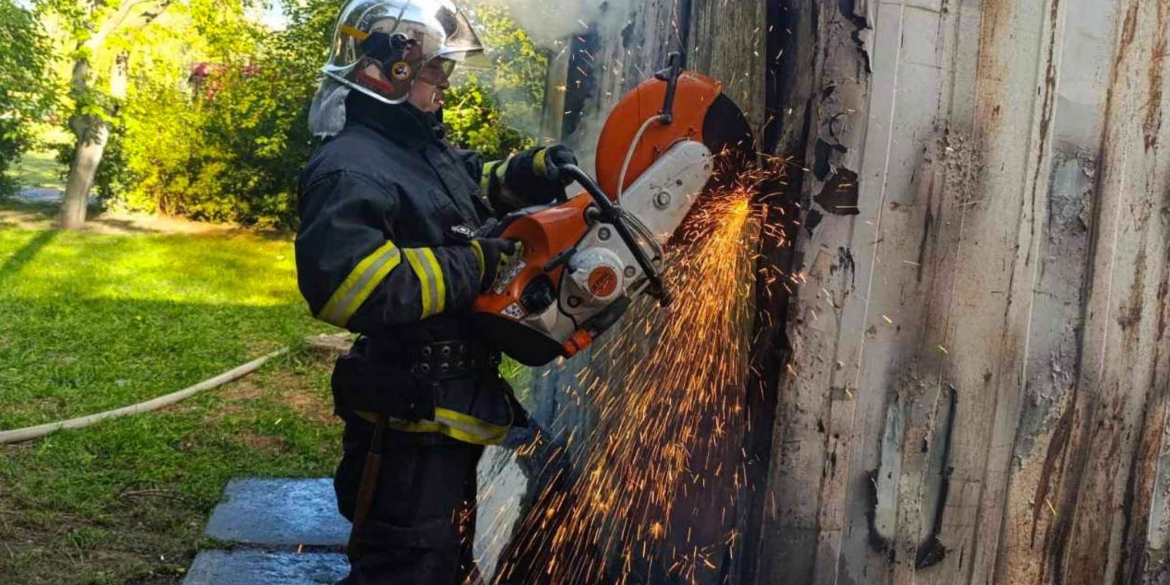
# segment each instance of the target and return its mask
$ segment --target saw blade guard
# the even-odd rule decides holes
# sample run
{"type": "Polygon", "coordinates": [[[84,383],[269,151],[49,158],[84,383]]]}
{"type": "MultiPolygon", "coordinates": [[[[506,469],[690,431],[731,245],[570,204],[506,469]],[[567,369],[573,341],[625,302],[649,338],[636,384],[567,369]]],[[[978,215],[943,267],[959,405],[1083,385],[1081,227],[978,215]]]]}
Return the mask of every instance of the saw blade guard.
{"type": "Polygon", "coordinates": [[[754,154],[753,134],[745,116],[732,100],[722,93],[722,84],[714,79],[697,73],[684,71],[678,74],[668,124],[660,120],[671,86],[670,80],[657,77],[645,81],[620,100],[608,116],[598,141],[595,160],[597,184],[617,201],[619,192],[624,193],[661,157],[680,141],[687,140],[701,144],[711,152],[718,162],[725,162],[737,167],[754,154]]]}

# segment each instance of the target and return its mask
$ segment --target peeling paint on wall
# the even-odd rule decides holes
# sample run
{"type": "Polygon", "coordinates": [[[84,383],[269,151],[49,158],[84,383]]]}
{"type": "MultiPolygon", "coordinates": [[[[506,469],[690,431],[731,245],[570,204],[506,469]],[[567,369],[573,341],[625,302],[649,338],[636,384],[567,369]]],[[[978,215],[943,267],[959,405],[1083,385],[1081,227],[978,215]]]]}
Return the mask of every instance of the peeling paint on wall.
{"type": "MultiPolygon", "coordinates": [[[[595,107],[600,111],[660,62],[680,38],[676,23],[688,23],[690,64],[725,80],[729,94],[748,109],[769,151],[793,157],[782,197],[802,214],[792,248],[762,255],[802,276],[803,286],[776,295],[789,314],[778,330],[760,329],[760,377],[771,433],[752,438],[757,473],[764,470],[756,502],[743,510],[745,570],[735,575],[743,584],[1055,584],[1170,583],[1170,335],[1170,158],[1165,155],[1170,0],[839,0],[824,2],[672,1],[633,3],[629,21],[602,36],[595,107]]],[[[563,410],[573,403],[571,379],[549,405],[563,410]]],[[[568,419],[588,426],[589,413],[573,413],[568,419]]]]}
{"type": "Polygon", "coordinates": [[[795,375],[786,379],[780,392],[794,408],[779,410],[772,485],[781,503],[775,529],[762,535],[779,559],[797,559],[799,572],[764,562],[758,583],[1149,583],[1170,581],[1165,565],[1170,548],[1170,451],[1166,443],[1169,351],[1160,323],[1167,304],[1159,286],[1167,277],[1169,231],[1160,211],[1170,188],[1170,160],[1161,155],[1169,0],[912,0],[880,3],[843,0],[818,6],[816,23],[803,41],[815,47],[804,187],[806,227],[798,244],[808,282],[798,292],[789,326],[795,375]],[[848,250],[854,260],[849,281],[839,279],[836,250],[848,250]],[[833,473],[814,482],[803,480],[822,460],[833,473]],[[856,193],[840,190],[841,178],[856,174],[856,193]]]}

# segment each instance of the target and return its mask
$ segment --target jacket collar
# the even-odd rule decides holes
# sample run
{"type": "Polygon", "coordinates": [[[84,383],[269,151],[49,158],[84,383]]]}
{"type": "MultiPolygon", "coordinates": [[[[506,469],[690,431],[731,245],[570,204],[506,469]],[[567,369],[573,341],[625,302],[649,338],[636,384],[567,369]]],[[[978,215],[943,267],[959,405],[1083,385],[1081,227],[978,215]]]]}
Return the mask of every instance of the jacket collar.
{"type": "Polygon", "coordinates": [[[346,99],[346,125],[359,124],[372,128],[380,134],[396,142],[409,146],[421,146],[429,142],[441,141],[446,133],[438,117],[425,113],[408,103],[393,105],[384,104],[358,91],[351,91],[346,99]]]}

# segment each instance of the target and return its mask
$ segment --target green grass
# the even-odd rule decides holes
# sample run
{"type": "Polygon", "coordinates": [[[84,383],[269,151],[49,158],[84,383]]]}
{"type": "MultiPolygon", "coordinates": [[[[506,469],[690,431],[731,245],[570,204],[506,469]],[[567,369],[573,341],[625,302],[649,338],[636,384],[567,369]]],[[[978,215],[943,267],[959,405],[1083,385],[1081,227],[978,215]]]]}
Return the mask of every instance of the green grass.
{"type": "Polygon", "coordinates": [[[57,433],[41,441],[4,448],[0,458],[0,585],[85,585],[135,583],[178,584],[199,547],[204,524],[229,479],[244,476],[321,477],[332,473],[341,428],[331,419],[327,392],[328,360],[298,352],[223,390],[210,391],[164,411],[119,419],[80,430],[57,433]]]}
{"type": "Polygon", "coordinates": [[[56,162],[56,153],[49,151],[36,151],[26,153],[14,168],[11,174],[15,177],[22,187],[45,188],[64,190],[65,182],[62,174],[65,169],[56,162]]]}
{"type": "MultiPolygon", "coordinates": [[[[41,215],[52,216],[55,210],[10,202],[0,204],[0,221],[6,212],[28,215],[24,221],[0,222],[0,431],[121,407],[183,388],[287,344],[297,348],[250,376],[157,412],[124,418],[14,446],[0,446],[0,585],[178,585],[203,540],[202,530],[228,479],[245,476],[317,477],[330,476],[339,454],[341,425],[333,418],[328,386],[332,358],[302,346],[304,335],[333,330],[311,319],[297,291],[291,240],[238,232],[197,235],[142,233],[119,235],[20,228],[41,215]]],[[[528,372],[511,364],[508,373],[521,392],[528,372]]]]}
{"type": "Polygon", "coordinates": [[[0,429],[9,429],[120,407],[185,387],[286,344],[299,348],[239,382],[207,392],[166,410],[125,418],[15,446],[0,446],[0,585],[54,584],[179,583],[199,544],[204,523],[229,478],[241,476],[323,477],[332,473],[341,427],[332,417],[328,389],[330,360],[300,346],[303,336],[328,329],[312,320],[297,293],[290,241],[249,235],[112,235],[0,228],[0,429]]]}
{"type": "Polygon", "coordinates": [[[304,334],[326,329],[311,319],[296,290],[291,242],[252,236],[124,235],[7,229],[0,231],[0,389],[0,429],[31,425],[118,407],[188,386],[283,345],[296,344],[304,334]]]}

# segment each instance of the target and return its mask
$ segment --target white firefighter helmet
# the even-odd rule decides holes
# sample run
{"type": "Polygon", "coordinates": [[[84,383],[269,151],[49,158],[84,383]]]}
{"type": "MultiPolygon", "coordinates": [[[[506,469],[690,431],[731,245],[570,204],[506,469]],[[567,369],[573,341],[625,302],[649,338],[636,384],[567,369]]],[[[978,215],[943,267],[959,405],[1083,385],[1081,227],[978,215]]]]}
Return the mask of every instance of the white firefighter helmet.
{"type": "Polygon", "coordinates": [[[348,0],[341,10],[334,34],[330,57],[322,71],[330,78],[388,104],[399,104],[405,101],[415,79],[425,64],[438,57],[442,58],[447,75],[458,61],[474,66],[484,66],[483,46],[468,21],[451,0],[348,0]]]}

